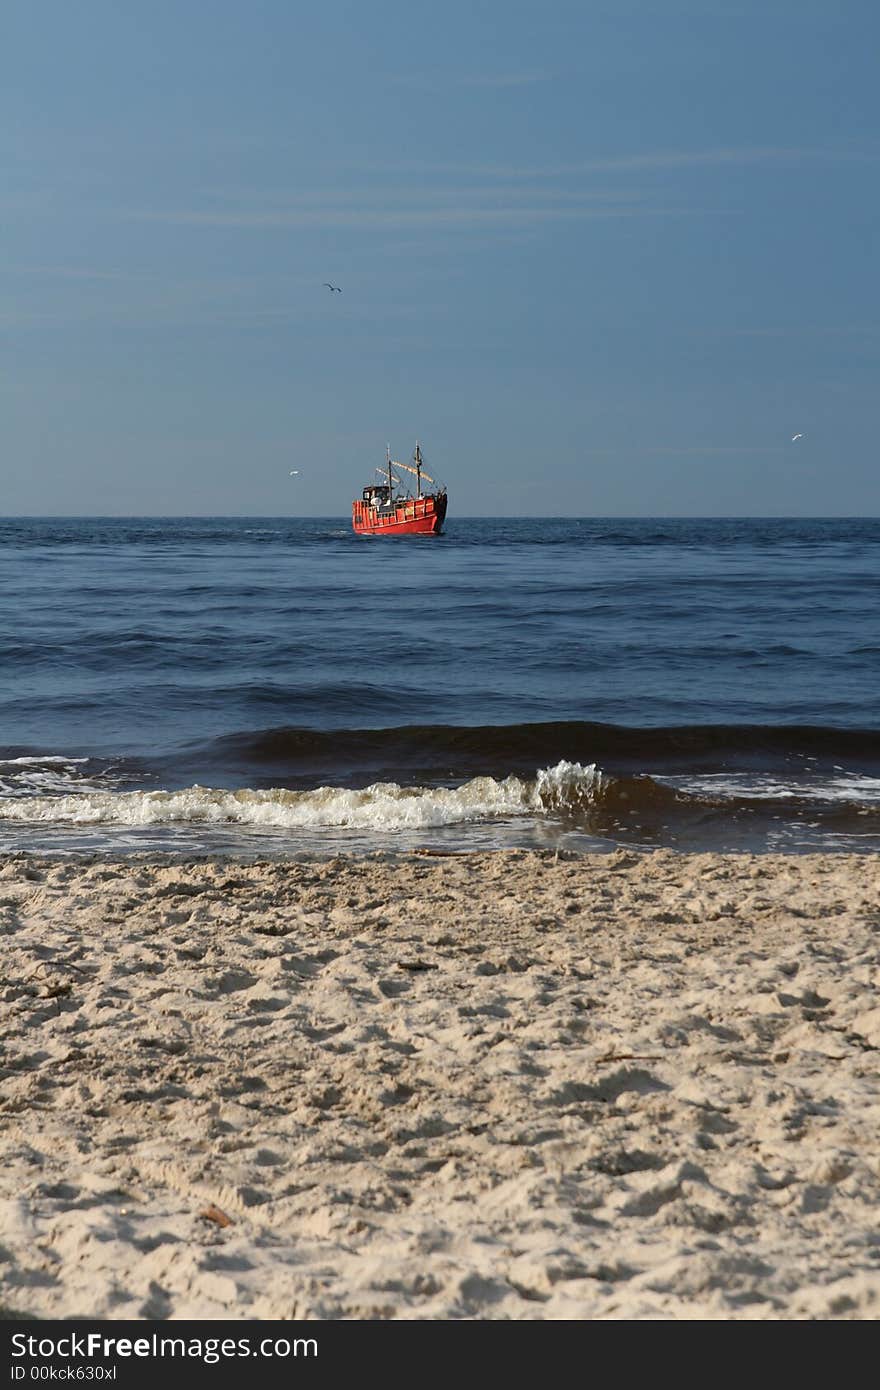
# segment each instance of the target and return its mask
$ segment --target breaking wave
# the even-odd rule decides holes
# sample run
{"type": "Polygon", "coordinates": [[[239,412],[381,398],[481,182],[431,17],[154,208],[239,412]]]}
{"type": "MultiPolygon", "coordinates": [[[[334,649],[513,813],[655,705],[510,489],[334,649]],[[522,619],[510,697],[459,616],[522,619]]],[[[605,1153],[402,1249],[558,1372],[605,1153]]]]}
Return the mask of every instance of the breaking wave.
{"type": "MultiPolygon", "coordinates": [[[[477,777],[456,788],[409,787],[390,782],[354,789],[324,786],[306,792],[276,788],[264,790],[225,790],[196,786],[174,791],[86,791],[0,800],[0,821],[86,825],[229,824],[296,829],[343,828],[386,831],[436,827],[496,818],[539,815],[546,812],[571,813],[601,804],[616,783],[594,766],[560,762],[556,767],[539,771],[535,779],[477,777]]],[[[653,784],[663,798],[673,795],[653,784]]]]}
{"type": "Polygon", "coordinates": [[[785,817],[799,819],[815,816],[839,824],[880,820],[880,784],[874,779],[842,779],[819,796],[815,787],[694,777],[676,785],[647,776],[613,776],[595,766],[562,760],[529,778],[477,776],[456,787],[402,785],[387,780],[359,788],[324,786],[311,789],[223,789],[196,785],[176,790],[111,790],[84,781],[74,790],[67,790],[68,773],[63,771],[51,790],[42,784],[40,794],[0,796],[0,823],[89,827],[233,826],[292,831],[341,830],[390,833],[523,818],[550,818],[601,833],[640,828],[655,830],[716,819],[785,817]]]}

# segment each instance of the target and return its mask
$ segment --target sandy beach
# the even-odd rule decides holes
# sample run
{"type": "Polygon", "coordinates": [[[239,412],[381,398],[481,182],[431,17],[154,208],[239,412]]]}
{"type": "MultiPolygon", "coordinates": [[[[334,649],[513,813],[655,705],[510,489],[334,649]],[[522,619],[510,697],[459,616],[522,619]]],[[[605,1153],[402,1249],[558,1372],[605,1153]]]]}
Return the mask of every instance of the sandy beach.
{"type": "Polygon", "coordinates": [[[876,858],[685,855],[664,851],[573,857],[527,852],[283,863],[66,862],[15,855],[0,861],[0,922],[3,934],[0,1298],[8,1316],[131,1318],[487,1319],[872,1318],[880,1314],[880,999],[880,865],[876,858]]]}

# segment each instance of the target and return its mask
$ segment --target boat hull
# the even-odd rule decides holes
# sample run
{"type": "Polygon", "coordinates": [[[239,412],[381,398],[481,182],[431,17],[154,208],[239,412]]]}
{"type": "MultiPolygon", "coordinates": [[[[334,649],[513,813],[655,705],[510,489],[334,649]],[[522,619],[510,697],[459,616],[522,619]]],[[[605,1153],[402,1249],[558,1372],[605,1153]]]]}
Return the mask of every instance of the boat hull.
{"type": "Polygon", "coordinates": [[[446,512],[446,495],[441,495],[415,499],[407,499],[386,510],[379,509],[359,500],[354,501],[352,507],[352,526],[355,533],[365,535],[440,534],[446,512]]]}

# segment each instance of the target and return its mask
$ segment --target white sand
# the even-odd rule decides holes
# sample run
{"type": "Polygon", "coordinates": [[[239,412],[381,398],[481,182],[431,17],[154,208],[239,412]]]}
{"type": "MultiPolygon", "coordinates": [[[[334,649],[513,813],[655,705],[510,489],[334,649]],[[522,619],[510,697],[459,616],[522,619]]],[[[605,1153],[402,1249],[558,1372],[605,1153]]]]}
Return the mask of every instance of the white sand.
{"type": "Polygon", "coordinates": [[[2,968],[0,1303],[22,1314],[119,1318],[876,1318],[880,1312],[880,863],[876,858],[678,855],[560,857],[535,854],[249,865],[78,864],[18,857],[0,861],[2,968]],[[230,1224],[200,1215],[212,1203],[230,1224]]]}

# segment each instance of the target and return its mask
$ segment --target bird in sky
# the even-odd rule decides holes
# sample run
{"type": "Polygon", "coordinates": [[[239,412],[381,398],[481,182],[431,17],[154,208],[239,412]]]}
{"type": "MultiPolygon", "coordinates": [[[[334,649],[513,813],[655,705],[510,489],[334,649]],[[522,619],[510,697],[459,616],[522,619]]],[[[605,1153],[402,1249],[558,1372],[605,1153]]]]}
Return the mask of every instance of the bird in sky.
{"type": "Polygon", "coordinates": [[[804,433],[797,433],[792,437],[791,442],[796,442],[796,441],[805,437],[804,433]]]}
{"type": "Polygon", "coordinates": [[[300,471],[301,470],[290,470],[290,472],[289,476],[298,476],[300,471]]]}
{"type": "Polygon", "coordinates": [[[328,282],[323,282],[324,285],[333,292],[337,292],[342,293],[341,288],[333,285],[328,282]]]}

